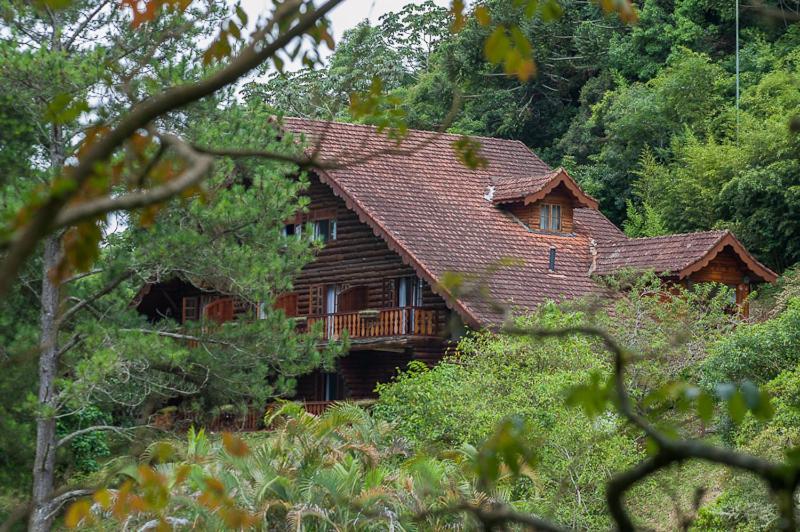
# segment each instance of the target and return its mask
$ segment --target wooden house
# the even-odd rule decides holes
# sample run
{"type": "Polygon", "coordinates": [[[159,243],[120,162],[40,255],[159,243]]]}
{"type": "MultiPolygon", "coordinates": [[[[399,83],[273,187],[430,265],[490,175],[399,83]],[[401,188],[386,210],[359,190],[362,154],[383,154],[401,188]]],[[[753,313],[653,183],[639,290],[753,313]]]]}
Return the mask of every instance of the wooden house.
{"type": "MultiPolygon", "coordinates": [[[[295,281],[293,291],[280,297],[277,304],[302,327],[323,321],[324,341],[339,338],[345,329],[350,334],[350,353],[340,360],[337,373],[307,375],[300,380],[297,394],[314,409],[336,399],[372,397],[376,383],[387,380],[412,359],[434,364],[463,327],[479,328],[496,325],[504,319],[502,308],[532,309],[546,300],[566,300],[602,292],[598,277],[629,268],[655,271],[664,278],[685,284],[718,281],[735,289],[737,303],[742,303],[754,284],[774,281],[776,274],[757,261],[728,230],[649,238],[629,239],[599,211],[597,201],[585,193],[563,168],[553,170],[519,141],[479,138],[486,166],[472,171],[461,162],[453,147],[459,136],[411,130],[401,145],[369,126],[285,118],[281,127],[306,143],[321,160],[337,162],[335,166],[314,170],[308,192],[310,208],[285,224],[288,239],[309,231],[326,245],[295,281]],[[457,272],[479,283],[484,289],[453,295],[441,286],[448,272],[457,272]]],[[[137,302],[141,313],[171,315],[180,321],[208,317],[224,322],[244,310],[234,302],[174,281],[148,290],[137,302]]]]}

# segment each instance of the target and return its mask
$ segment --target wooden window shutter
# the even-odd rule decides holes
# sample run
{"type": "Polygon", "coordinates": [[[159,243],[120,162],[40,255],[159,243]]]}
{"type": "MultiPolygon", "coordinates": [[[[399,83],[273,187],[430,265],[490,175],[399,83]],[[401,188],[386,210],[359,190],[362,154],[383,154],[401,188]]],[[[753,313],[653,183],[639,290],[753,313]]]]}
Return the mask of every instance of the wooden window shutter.
{"type": "Polygon", "coordinates": [[[320,284],[309,286],[309,315],[316,316],[324,315],[324,285],[320,284]]]}
{"type": "Polygon", "coordinates": [[[385,278],[383,281],[383,285],[382,304],[384,308],[393,308],[397,306],[397,279],[393,278],[385,278]]]}
{"type": "Polygon", "coordinates": [[[182,298],[182,323],[186,323],[188,321],[193,321],[198,320],[200,316],[199,307],[200,302],[198,296],[188,296],[182,298]]]}
{"type": "Polygon", "coordinates": [[[204,310],[204,316],[218,323],[222,323],[232,321],[234,317],[234,302],[232,298],[222,298],[209,303],[204,310]]]}
{"type": "Polygon", "coordinates": [[[298,294],[294,292],[282,294],[277,297],[273,307],[277,310],[280,309],[289,317],[294,317],[298,316],[298,294]]]}
{"type": "Polygon", "coordinates": [[[368,305],[368,287],[365,285],[360,285],[349,288],[339,295],[338,308],[340,312],[352,312],[366,309],[368,305]]]}

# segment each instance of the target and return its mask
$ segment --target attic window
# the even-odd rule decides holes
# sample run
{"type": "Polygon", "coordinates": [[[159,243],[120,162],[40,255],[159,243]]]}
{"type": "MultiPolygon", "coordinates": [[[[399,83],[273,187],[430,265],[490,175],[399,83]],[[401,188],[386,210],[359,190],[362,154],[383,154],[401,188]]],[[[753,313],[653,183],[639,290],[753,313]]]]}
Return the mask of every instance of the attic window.
{"type": "Polygon", "coordinates": [[[540,230],[545,231],[560,232],[562,227],[561,220],[561,205],[555,204],[549,204],[545,203],[540,206],[540,222],[539,226],[540,230]]]}

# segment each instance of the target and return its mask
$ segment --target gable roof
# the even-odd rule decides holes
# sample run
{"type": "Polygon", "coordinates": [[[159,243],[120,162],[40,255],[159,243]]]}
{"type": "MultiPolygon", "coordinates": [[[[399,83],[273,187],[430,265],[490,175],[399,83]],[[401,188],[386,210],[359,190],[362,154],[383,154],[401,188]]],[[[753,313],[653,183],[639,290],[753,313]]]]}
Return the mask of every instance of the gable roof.
{"type": "Polygon", "coordinates": [[[598,210],[599,205],[596,200],[584,192],[562,166],[558,169],[542,174],[521,178],[507,176],[493,179],[494,192],[491,199],[495,205],[521,201],[527,204],[540,200],[561,184],[569,191],[580,206],[598,210]]]}
{"type": "MultiPolygon", "coordinates": [[[[603,292],[601,286],[590,277],[591,249],[598,249],[597,267],[609,270],[628,260],[627,237],[596,208],[596,203],[561,169],[553,171],[520,141],[480,137],[480,155],[489,163],[486,168],[468,169],[458,158],[452,146],[461,136],[410,129],[401,145],[369,126],[290,118],[283,119],[284,130],[303,136],[308,144],[307,150],[322,161],[335,162],[315,170],[316,175],[411,267],[471,326],[486,326],[502,321],[502,311],[482,294],[451,295],[439,284],[447,272],[459,272],[484,283],[492,300],[508,306],[531,309],[545,301],[570,299],[603,292]],[[589,208],[574,209],[575,234],[563,235],[533,231],[495,204],[492,198],[519,193],[535,196],[562,183],[573,185],[589,208]],[[556,271],[548,270],[550,249],[556,248],[556,271]]],[[[672,271],[674,264],[665,258],[663,265],[672,271]]]]}
{"type": "Polygon", "coordinates": [[[624,268],[640,270],[652,270],[660,274],[670,273],[682,279],[706,266],[726,247],[730,247],[752,274],[767,282],[773,282],[778,275],[755,259],[729,230],[720,230],[645,238],[625,239],[608,243],[598,249],[596,273],[601,275],[614,273],[624,268]]]}

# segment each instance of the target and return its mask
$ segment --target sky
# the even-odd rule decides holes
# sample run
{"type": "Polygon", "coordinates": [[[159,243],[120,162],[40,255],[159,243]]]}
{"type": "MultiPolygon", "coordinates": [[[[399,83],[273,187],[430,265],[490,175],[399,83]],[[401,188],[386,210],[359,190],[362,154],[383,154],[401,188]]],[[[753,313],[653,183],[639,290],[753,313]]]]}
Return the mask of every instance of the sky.
{"type": "MultiPolygon", "coordinates": [[[[407,4],[421,4],[425,0],[345,0],[332,11],[330,17],[334,33],[335,41],[339,41],[344,31],[355,26],[364,19],[368,19],[375,24],[383,14],[399,10],[407,4]]],[[[267,0],[242,0],[242,6],[252,18],[260,13],[266,12],[271,3],[267,0]]],[[[433,0],[438,5],[449,7],[451,0],[433,0]]]]}

